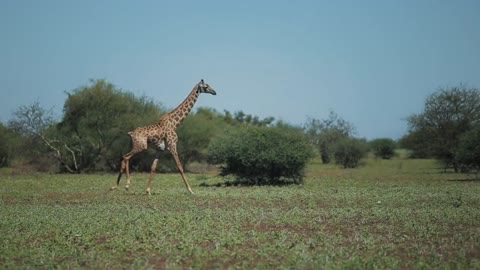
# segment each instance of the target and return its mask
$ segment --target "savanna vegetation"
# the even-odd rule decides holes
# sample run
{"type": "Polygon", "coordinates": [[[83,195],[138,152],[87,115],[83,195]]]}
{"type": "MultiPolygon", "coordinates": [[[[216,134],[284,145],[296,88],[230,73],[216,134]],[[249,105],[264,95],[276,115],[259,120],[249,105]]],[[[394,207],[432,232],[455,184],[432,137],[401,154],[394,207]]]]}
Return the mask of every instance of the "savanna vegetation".
{"type": "Polygon", "coordinates": [[[154,269],[266,269],[290,268],[303,269],[450,269],[480,269],[480,232],[478,228],[480,196],[480,186],[471,175],[444,173],[438,163],[432,160],[407,159],[402,155],[388,160],[368,158],[362,167],[345,170],[332,164],[323,164],[316,158],[308,167],[303,185],[249,187],[245,186],[222,186],[223,179],[209,173],[188,175],[196,195],[189,195],[185,191],[178,174],[163,174],[156,177],[152,196],[143,195],[148,175],[136,172],[130,191],[108,191],[115,178],[113,174],[19,174],[5,168],[1,170],[0,205],[0,264],[7,269],[15,268],[154,269]]]}
{"type": "MultiPolygon", "coordinates": [[[[7,124],[0,123],[0,165],[39,171],[77,173],[118,171],[120,157],[130,149],[130,141],[127,132],[138,126],[146,125],[157,121],[168,109],[148,97],[138,97],[103,80],[91,80],[89,84],[67,92],[62,116],[58,119],[54,118],[52,111],[44,108],[37,102],[19,107],[7,124]]],[[[209,161],[226,162],[227,156],[221,157],[211,151],[209,145],[234,145],[235,137],[225,135],[246,132],[252,127],[260,127],[268,134],[278,129],[279,134],[289,134],[295,129],[300,141],[308,140],[310,146],[319,156],[324,164],[334,163],[345,168],[353,168],[361,165],[364,158],[369,151],[379,158],[388,159],[392,157],[398,143],[388,138],[378,138],[369,142],[358,136],[354,125],[341,117],[333,111],[324,119],[308,118],[303,125],[293,126],[270,117],[262,118],[239,111],[232,113],[227,110],[221,112],[208,108],[196,108],[179,128],[179,156],[186,170],[203,170],[208,167],[209,161]],[[209,150],[215,156],[208,157],[209,150]],[[225,143],[225,138],[233,141],[225,143]]],[[[432,158],[442,161],[446,169],[451,168],[456,172],[477,171],[479,166],[475,152],[471,146],[462,144],[475,144],[477,133],[471,131],[479,128],[480,118],[480,91],[474,88],[470,89],[461,86],[437,90],[426,99],[424,112],[408,116],[409,131],[399,142],[400,147],[411,150],[411,157],[432,158]]],[[[151,165],[152,151],[147,151],[133,159],[131,163],[134,171],[148,171],[151,165]]],[[[172,159],[167,153],[161,157],[159,170],[165,172],[177,171],[172,159]]],[[[309,156],[304,148],[297,148],[299,153],[291,152],[288,144],[280,144],[284,149],[272,149],[263,151],[271,153],[276,150],[295,155],[309,156]]],[[[271,165],[268,169],[278,171],[278,167],[273,159],[264,159],[264,167],[271,165]]],[[[252,167],[250,176],[259,172],[252,167]]],[[[299,168],[292,168],[300,176],[299,168]]],[[[258,142],[259,137],[248,142],[258,142]]],[[[249,182],[263,183],[257,179],[249,182]]],[[[244,156],[239,158],[245,160],[250,157],[244,156]]],[[[256,147],[252,144],[244,147],[256,147]]]]}
{"type": "Polygon", "coordinates": [[[399,142],[386,138],[367,140],[358,136],[354,125],[332,111],[325,119],[310,118],[302,125],[295,126],[269,117],[263,118],[243,112],[218,111],[208,108],[196,108],[179,127],[179,154],[196,195],[186,194],[169,152],[162,156],[157,169],[165,174],[155,176],[152,196],[143,196],[153,156],[153,150],[146,151],[132,159],[133,183],[129,191],[108,191],[114,182],[121,155],[131,150],[128,130],[157,121],[169,109],[147,97],[139,97],[104,80],[92,80],[88,85],[67,92],[63,112],[59,119],[37,102],[19,107],[8,123],[0,123],[0,263],[4,268],[171,269],[279,268],[324,269],[447,268],[480,269],[479,195],[478,174],[480,167],[480,90],[461,86],[438,90],[426,99],[424,112],[407,117],[409,131],[399,142]]]}
{"type": "Polygon", "coordinates": [[[401,143],[403,146],[412,150],[412,156],[417,157],[432,157],[443,162],[445,168],[453,168],[455,172],[464,171],[478,166],[473,159],[459,159],[458,152],[461,149],[467,147],[461,143],[468,143],[464,136],[474,136],[479,133],[469,133],[471,130],[478,129],[480,125],[480,90],[475,88],[467,88],[463,86],[441,89],[432,94],[426,99],[423,113],[410,115],[407,119],[409,126],[409,133],[402,138],[401,143]]]}
{"type": "Polygon", "coordinates": [[[259,185],[272,184],[277,185],[293,183],[298,184],[303,183],[303,175],[305,167],[313,155],[312,147],[309,144],[307,139],[300,130],[290,127],[264,127],[252,126],[247,128],[235,129],[225,134],[225,135],[212,142],[209,148],[209,153],[210,161],[215,164],[225,164],[222,168],[221,175],[225,176],[231,174],[236,176],[235,184],[259,185]]]}

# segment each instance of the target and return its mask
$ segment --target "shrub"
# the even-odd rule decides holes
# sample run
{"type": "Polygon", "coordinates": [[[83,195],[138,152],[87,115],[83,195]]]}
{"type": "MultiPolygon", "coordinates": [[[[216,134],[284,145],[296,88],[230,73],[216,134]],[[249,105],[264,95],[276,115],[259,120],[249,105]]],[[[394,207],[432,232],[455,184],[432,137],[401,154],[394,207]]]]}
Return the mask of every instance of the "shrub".
{"type": "Polygon", "coordinates": [[[310,118],[305,125],[304,130],[311,143],[318,148],[323,164],[329,164],[334,155],[335,145],[341,139],[350,136],[355,133],[355,128],[352,124],[338,116],[334,111],[330,111],[328,118],[321,120],[310,118]]]}
{"type": "Polygon", "coordinates": [[[298,184],[303,182],[303,171],[308,161],[313,155],[313,151],[304,134],[300,131],[292,128],[280,127],[243,126],[229,132],[222,137],[214,139],[209,147],[209,160],[216,164],[225,164],[222,168],[222,175],[235,175],[237,183],[252,185],[279,185],[289,183],[294,183],[298,184]]]}
{"type": "Polygon", "coordinates": [[[388,159],[392,158],[395,154],[396,143],[394,140],[387,138],[379,138],[381,139],[376,139],[371,141],[370,143],[370,147],[374,154],[376,158],[388,159]]]}
{"type": "Polygon", "coordinates": [[[18,138],[14,132],[6,127],[0,122],[0,168],[10,166],[11,162],[15,155],[15,149],[17,144],[18,138]]]}
{"type": "Polygon", "coordinates": [[[455,155],[456,160],[461,167],[462,171],[466,171],[475,170],[478,172],[480,169],[480,127],[476,127],[463,135],[460,139],[459,145],[455,155]]]}
{"type": "Polygon", "coordinates": [[[361,159],[366,156],[367,152],[367,143],[362,139],[348,137],[341,140],[336,144],[335,149],[335,160],[336,164],[343,166],[345,168],[354,168],[358,166],[361,159]]]}

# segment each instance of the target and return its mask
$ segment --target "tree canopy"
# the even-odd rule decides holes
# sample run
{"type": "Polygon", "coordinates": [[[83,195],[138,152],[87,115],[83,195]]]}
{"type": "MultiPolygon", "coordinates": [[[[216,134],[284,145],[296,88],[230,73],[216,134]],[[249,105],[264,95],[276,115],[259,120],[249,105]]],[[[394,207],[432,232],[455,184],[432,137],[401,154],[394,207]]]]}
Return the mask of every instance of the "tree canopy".
{"type": "Polygon", "coordinates": [[[461,86],[441,89],[432,94],[426,99],[423,112],[419,114],[414,114],[408,117],[409,132],[403,140],[403,144],[414,151],[420,152],[421,156],[432,156],[444,162],[446,166],[451,166],[457,171],[459,165],[455,158],[455,153],[458,147],[461,136],[476,126],[480,124],[480,89],[468,88],[461,86]]]}

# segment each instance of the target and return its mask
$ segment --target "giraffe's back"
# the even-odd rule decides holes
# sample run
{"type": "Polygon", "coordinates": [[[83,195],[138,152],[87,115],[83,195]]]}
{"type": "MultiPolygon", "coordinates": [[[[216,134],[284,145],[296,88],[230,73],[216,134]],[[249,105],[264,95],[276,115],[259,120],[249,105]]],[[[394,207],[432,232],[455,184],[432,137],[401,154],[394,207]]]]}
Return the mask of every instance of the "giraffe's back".
{"type": "Polygon", "coordinates": [[[159,148],[159,149],[163,150],[165,149],[167,133],[168,130],[164,127],[165,121],[160,121],[148,126],[136,128],[136,129],[128,133],[131,137],[134,145],[140,145],[144,149],[148,149],[148,144],[152,144],[159,148]]]}
{"type": "Polygon", "coordinates": [[[151,139],[155,138],[160,139],[165,137],[165,132],[163,128],[161,126],[159,122],[155,124],[143,127],[139,127],[132,131],[128,133],[130,136],[135,137],[144,137],[150,140],[151,139]]]}

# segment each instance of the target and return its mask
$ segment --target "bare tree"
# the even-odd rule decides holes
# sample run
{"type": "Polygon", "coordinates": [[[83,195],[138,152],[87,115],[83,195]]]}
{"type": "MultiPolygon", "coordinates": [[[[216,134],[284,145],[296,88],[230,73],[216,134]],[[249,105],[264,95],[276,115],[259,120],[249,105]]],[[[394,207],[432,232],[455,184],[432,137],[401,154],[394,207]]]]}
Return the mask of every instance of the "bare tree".
{"type": "Polygon", "coordinates": [[[320,120],[310,117],[304,127],[305,132],[311,143],[317,147],[321,156],[322,162],[326,164],[330,162],[334,154],[335,144],[344,138],[354,135],[356,131],[354,125],[338,116],[334,111],[330,111],[329,116],[325,119],[320,120]]]}
{"type": "Polygon", "coordinates": [[[25,136],[29,136],[40,139],[44,145],[48,147],[52,152],[56,160],[68,171],[72,173],[77,172],[79,170],[75,152],[63,141],[56,139],[49,138],[47,135],[47,130],[55,125],[55,122],[52,109],[46,111],[37,101],[32,104],[27,106],[22,106],[14,112],[14,118],[9,123],[9,127],[13,130],[25,136]],[[71,166],[70,162],[66,162],[67,158],[71,158],[71,166]]]}

